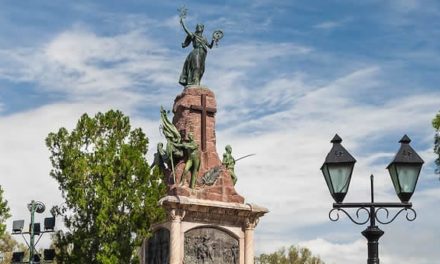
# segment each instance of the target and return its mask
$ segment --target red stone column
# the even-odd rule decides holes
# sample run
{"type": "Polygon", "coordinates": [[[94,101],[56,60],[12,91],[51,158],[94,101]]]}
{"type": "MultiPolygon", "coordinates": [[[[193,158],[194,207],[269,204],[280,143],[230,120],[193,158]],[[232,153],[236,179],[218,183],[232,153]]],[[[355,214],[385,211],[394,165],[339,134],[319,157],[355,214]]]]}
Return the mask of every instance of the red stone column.
{"type": "Polygon", "coordinates": [[[186,88],[175,100],[173,109],[174,115],[173,122],[177,129],[187,135],[192,132],[201,152],[201,165],[199,175],[203,175],[208,169],[221,165],[221,161],[218,155],[216,148],[215,121],[215,113],[208,113],[206,116],[206,149],[202,151],[202,119],[203,117],[200,111],[195,108],[202,108],[202,96],[204,96],[206,101],[205,109],[216,109],[216,102],[214,93],[206,88],[186,88]]]}
{"type": "MultiPolygon", "coordinates": [[[[173,108],[174,117],[172,122],[181,134],[182,140],[186,140],[188,135],[192,134],[199,147],[200,155],[200,168],[197,177],[198,183],[193,190],[186,185],[182,186],[176,185],[169,186],[169,194],[174,195],[187,196],[199,199],[203,199],[227,202],[243,203],[245,199],[235,191],[234,185],[229,171],[223,166],[216,149],[215,117],[216,111],[216,101],[214,93],[210,89],[199,87],[193,87],[189,88],[185,88],[181,94],[176,97],[173,108]],[[201,180],[205,173],[215,168],[220,171],[216,181],[209,185],[203,185],[201,180]]],[[[175,167],[177,182],[180,182],[180,178],[185,167],[184,161],[180,161],[175,167]]]]}

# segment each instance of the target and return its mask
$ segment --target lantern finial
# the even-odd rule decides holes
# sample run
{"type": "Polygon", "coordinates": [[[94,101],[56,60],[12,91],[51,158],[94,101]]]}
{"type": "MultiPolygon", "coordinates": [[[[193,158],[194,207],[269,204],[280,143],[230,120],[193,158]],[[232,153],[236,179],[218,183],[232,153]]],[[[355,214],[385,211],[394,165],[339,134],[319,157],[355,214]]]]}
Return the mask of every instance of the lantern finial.
{"type": "Polygon", "coordinates": [[[337,134],[335,134],[334,138],[329,142],[334,143],[341,143],[342,141],[341,137],[337,134]]]}
{"type": "Polygon", "coordinates": [[[405,134],[399,142],[400,143],[405,144],[409,144],[411,141],[411,139],[405,134]]]}

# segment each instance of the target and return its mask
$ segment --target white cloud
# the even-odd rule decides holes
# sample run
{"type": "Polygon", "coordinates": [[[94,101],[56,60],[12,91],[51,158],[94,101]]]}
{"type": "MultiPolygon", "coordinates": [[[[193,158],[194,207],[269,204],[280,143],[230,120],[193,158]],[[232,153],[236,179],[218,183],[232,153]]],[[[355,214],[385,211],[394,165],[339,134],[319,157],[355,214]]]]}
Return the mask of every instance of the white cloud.
{"type": "Polygon", "coordinates": [[[157,103],[159,92],[174,84],[177,73],[175,69],[176,59],[171,56],[169,51],[162,47],[158,41],[153,41],[138,30],[110,37],[97,35],[82,28],[73,28],[57,36],[45,45],[32,48],[18,48],[11,50],[2,50],[0,53],[5,59],[0,66],[0,76],[13,82],[30,82],[34,83],[47,92],[60,92],[67,95],[70,99],[78,100],[120,101],[128,104],[151,103],[157,103]],[[147,92],[150,96],[143,96],[142,92],[147,92]]]}
{"type": "Polygon", "coordinates": [[[322,22],[313,26],[314,28],[328,30],[336,28],[341,26],[342,24],[341,22],[335,21],[326,21],[322,22]]]}
{"type": "Polygon", "coordinates": [[[265,66],[260,64],[264,62],[268,63],[272,60],[283,57],[288,57],[294,55],[304,55],[309,53],[313,50],[309,47],[302,46],[291,43],[283,43],[245,42],[238,44],[223,46],[214,52],[216,53],[212,63],[214,68],[228,69],[228,71],[241,70],[251,67],[259,66],[260,67],[265,66]]]}

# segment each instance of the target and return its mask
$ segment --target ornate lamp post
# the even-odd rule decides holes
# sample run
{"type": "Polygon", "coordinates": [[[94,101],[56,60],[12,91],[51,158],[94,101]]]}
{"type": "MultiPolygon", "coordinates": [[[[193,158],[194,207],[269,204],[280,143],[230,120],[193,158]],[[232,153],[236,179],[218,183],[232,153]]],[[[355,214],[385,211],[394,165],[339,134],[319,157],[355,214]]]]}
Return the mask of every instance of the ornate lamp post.
{"type": "Polygon", "coordinates": [[[362,233],[368,241],[368,264],[379,264],[378,242],[380,238],[384,233],[376,224],[376,221],[382,224],[388,224],[394,221],[401,212],[406,211],[406,220],[413,221],[416,217],[416,212],[412,209],[412,205],[409,201],[415,189],[421,168],[424,162],[409,144],[411,140],[406,135],[400,140],[401,146],[394,159],[387,167],[391,177],[395,191],[402,203],[379,203],[374,201],[374,175],[370,176],[371,184],[371,202],[361,203],[342,203],[348,190],[354,165],[356,161],[341,144],[342,140],[337,134],[332,140],[333,146],[321,168],[329,190],[335,201],[333,208],[329,213],[329,217],[331,221],[338,221],[340,211],[347,215],[352,222],[359,225],[363,225],[369,222],[369,225],[362,233]],[[356,221],[344,208],[357,208],[356,213],[356,221]],[[364,221],[359,221],[359,214],[361,210],[367,212],[368,216],[364,221]],[[388,208],[401,208],[394,216],[390,218],[388,208]],[[378,213],[381,209],[386,212],[386,219],[381,221],[378,217],[378,213]]]}

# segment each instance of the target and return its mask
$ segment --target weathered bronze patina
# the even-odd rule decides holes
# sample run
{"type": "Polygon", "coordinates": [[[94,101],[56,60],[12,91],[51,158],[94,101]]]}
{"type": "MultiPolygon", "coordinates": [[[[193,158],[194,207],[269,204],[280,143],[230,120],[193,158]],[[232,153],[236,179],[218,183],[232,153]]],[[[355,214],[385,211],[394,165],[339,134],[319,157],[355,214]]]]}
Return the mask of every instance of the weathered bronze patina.
{"type": "Polygon", "coordinates": [[[229,234],[216,228],[208,227],[199,228],[193,229],[185,233],[184,250],[185,252],[184,263],[199,264],[234,264],[238,263],[239,257],[239,251],[238,240],[229,234]]]}
{"type": "Polygon", "coordinates": [[[186,154],[187,159],[186,161],[184,170],[181,176],[181,185],[185,185],[184,184],[186,180],[186,175],[189,171],[190,173],[190,182],[189,186],[193,189],[195,186],[197,178],[197,176],[200,166],[200,153],[198,144],[196,143],[192,134],[191,133],[188,135],[188,139],[187,141],[180,144],[177,146],[181,146],[184,150],[186,154]]]}
{"type": "Polygon", "coordinates": [[[179,9],[180,13],[180,23],[187,36],[182,44],[182,48],[186,48],[188,46],[192,43],[193,49],[189,54],[186,59],[180,76],[179,83],[184,86],[193,85],[200,85],[200,81],[204,73],[205,69],[205,62],[207,54],[207,48],[211,49],[215,43],[217,45],[219,40],[223,37],[223,32],[220,30],[216,30],[213,34],[212,39],[210,42],[203,36],[204,26],[203,24],[197,24],[194,32],[189,31],[184,22],[184,17],[185,19],[187,13],[187,9],[183,7],[184,8],[179,9]]]}
{"type": "Polygon", "coordinates": [[[229,144],[225,147],[225,151],[227,151],[223,154],[223,158],[222,163],[228,170],[230,174],[233,181],[234,186],[235,185],[237,181],[237,178],[234,171],[235,165],[236,160],[233,158],[232,153],[232,148],[229,144]]]}

